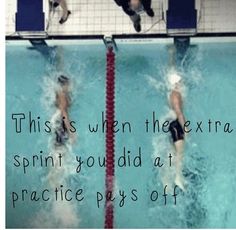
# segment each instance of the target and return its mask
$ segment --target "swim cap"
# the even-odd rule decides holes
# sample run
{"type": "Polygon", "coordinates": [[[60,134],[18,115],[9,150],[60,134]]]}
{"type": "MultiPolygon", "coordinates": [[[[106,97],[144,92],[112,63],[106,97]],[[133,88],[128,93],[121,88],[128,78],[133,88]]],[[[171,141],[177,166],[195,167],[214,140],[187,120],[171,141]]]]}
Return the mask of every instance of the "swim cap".
{"type": "Polygon", "coordinates": [[[65,84],[69,82],[69,78],[63,75],[62,75],[58,77],[58,82],[62,84],[65,84]]]}
{"type": "Polygon", "coordinates": [[[181,78],[181,76],[176,73],[171,73],[170,75],[169,73],[168,79],[170,84],[173,85],[174,85],[180,82],[181,78]]]}

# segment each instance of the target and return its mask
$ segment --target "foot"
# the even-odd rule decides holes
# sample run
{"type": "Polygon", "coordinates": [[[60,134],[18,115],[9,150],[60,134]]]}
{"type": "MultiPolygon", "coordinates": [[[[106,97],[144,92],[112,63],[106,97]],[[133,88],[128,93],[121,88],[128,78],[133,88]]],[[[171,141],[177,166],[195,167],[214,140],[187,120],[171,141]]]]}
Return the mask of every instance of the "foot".
{"type": "Polygon", "coordinates": [[[182,177],[176,177],[175,182],[176,185],[184,192],[185,192],[185,188],[186,182],[182,177]]]}
{"type": "Polygon", "coordinates": [[[49,3],[50,9],[57,8],[59,5],[59,3],[51,1],[49,3]]]}
{"type": "Polygon", "coordinates": [[[56,9],[59,5],[59,3],[55,2],[53,4],[54,9],[55,7],[56,9]]]}
{"type": "Polygon", "coordinates": [[[141,30],[141,26],[140,22],[138,23],[134,23],[134,27],[136,31],[136,32],[140,32],[141,30]]]}
{"type": "Polygon", "coordinates": [[[150,8],[150,9],[146,11],[147,15],[150,17],[154,17],[155,13],[154,13],[153,9],[150,8]]]}
{"type": "Polygon", "coordinates": [[[59,22],[61,24],[65,23],[66,22],[68,18],[71,13],[72,12],[68,10],[66,15],[61,18],[59,22]]]}

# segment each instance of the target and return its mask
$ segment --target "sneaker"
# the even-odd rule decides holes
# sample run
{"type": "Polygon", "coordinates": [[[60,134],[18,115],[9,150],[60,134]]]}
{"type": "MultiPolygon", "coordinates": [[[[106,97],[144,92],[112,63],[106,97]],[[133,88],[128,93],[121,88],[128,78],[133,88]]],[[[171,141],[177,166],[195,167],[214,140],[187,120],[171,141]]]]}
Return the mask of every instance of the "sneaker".
{"type": "Polygon", "coordinates": [[[150,8],[150,9],[146,11],[147,15],[150,17],[154,17],[155,14],[154,13],[153,9],[150,8]]]}
{"type": "Polygon", "coordinates": [[[53,5],[54,8],[56,8],[60,5],[59,4],[58,2],[54,2],[53,5]]]}
{"type": "Polygon", "coordinates": [[[66,17],[64,18],[62,17],[59,22],[61,24],[65,23],[66,22],[68,18],[71,13],[72,12],[68,10],[67,13],[66,17]]]}
{"type": "Polygon", "coordinates": [[[136,22],[138,23],[134,23],[134,29],[137,31],[135,32],[140,32],[141,30],[141,26],[140,22],[136,22]]]}

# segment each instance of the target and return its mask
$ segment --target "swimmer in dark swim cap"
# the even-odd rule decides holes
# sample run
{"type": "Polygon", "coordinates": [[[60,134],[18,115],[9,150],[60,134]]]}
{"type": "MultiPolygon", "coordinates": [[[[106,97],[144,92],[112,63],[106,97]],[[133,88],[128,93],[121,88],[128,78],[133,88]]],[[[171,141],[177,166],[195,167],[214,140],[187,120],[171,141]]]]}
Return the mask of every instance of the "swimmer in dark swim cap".
{"type": "Polygon", "coordinates": [[[69,117],[68,111],[71,104],[71,100],[69,94],[70,82],[69,78],[63,75],[62,75],[58,77],[58,82],[61,87],[60,88],[56,93],[56,102],[55,104],[56,106],[59,110],[61,114],[61,118],[59,122],[62,123],[56,131],[56,144],[62,145],[66,143],[67,140],[71,137],[72,137],[70,120],[69,117]]]}
{"type": "Polygon", "coordinates": [[[62,85],[69,84],[69,78],[63,75],[60,75],[58,78],[58,82],[62,85]]]}

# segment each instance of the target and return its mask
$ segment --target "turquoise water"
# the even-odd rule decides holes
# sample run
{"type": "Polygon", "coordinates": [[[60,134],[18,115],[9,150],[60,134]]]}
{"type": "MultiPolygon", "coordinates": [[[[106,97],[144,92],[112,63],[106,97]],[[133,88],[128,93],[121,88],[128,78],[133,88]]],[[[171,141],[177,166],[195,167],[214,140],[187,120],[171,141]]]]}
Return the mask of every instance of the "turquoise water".
{"type": "MultiPolygon", "coordinates": [[[[161,181],[162,169],[153,167],[153,159],[159,155],[164,162],[167,153],[172,152],[168,134],[162,133],[145,133],[144,124],[146,119],[151,119],[154,110],[157,119],[163,120],[169,112],[167,93],[169,87],[165,77],[168,70],[168,44],[132,44],[118,43],[118,51],[116,57],[116,119],[121,122],[129,121],[133,132],[117,132],[116,137],[116,160],[122,155],[124,146],[129,151],[131,159],[138,155],[138,147],[142,149],[142,167],[129,167],[123,168],[116,166],[115,172],[116,176],[115,228],[235,228],[236,204],[235,131],[230,134],[224,133],[220,127],[218,133],[207,132],[207,120],[231,123],[234,130],[236,125],[236,104],[234,100],[236,95],[235,66],[236,42],[218,43],[213,41],[209,43],[194,42],[178,66],[183,78],[185,93],[184,107],[186,118],[192,122],[192,129],[196,129],[196,122],[203,121],[203,133],[191,132],[187,138],[184,155],[184,172],[188,185],[185,194],[178,191],[176,206],[170,194],[167,198],[167,206],[163,202],[163,187],[161,181]],[[127,196],[123,207],[119,207],[119,190],[124,191],[127,196]],[[150,201],[151,191],[159,191],[158,201],[150,201]],[[132,201],[131,189],[137,189],[138,201],[132,201]]],[[[7,67],[6,71],[7,89],[6,99],[7,103],[7,151],[6,155],[7,165],[7,228],[41,227],[104,228],[104,201],[98,209],[96,203],[96,192],[104,192],[104,182],[105,170],[95,163],[94,167],[83,166],[79,174],[75,173],[76,162],[69,161],[80,155],[84,160],[93,155],[96,163],[98,156],[104,156],[104,136],[103,132],[93,133],[88,132],[88,124],[101,123],[101,114],[105,107],[105,95],[106,51],[103,44],[83,45],[61,45],[64,66],[59,73],[55,66],[55,49],[50,49],[51,59],[46,58],[36,50],[28,49],[28,45],[12,45],[10,42],[7,46],[7,67]],[[11,113],[26,113],[27,118],[29,110],[35,118],[40,115],[40,121],[51,120],[55,112],[54,101],[56,78],[60,72],[66,73],[73,81],[72,103],[70,113],[77,126],[77,140],[74,145],[67,146],[65,151],[67,160],[65,170],[55,173],[53,183],[59,185],[60,183],[73,189],[82,188],[86,198],[81,202],[73,202],[55,206],[53,202],[30,202],[29,200],[16,202],[16,208],[12,208],[11,191],[19,192],[23,189],[38,190],[49,187],[47,176],[51,169],[32,167],[27,169],[28,173],[24,175],[21,167],[13,167],[13,156],[17,154],[29,157],[42,151],[45,156],[52,151],[52,134],[27,132],[27,124],[23,125],[22,133],[15,133],[11,113]]]]}

